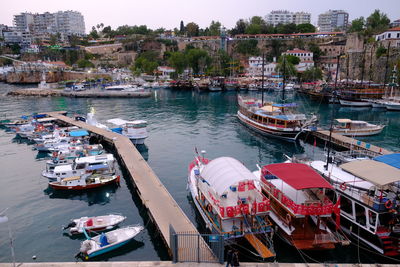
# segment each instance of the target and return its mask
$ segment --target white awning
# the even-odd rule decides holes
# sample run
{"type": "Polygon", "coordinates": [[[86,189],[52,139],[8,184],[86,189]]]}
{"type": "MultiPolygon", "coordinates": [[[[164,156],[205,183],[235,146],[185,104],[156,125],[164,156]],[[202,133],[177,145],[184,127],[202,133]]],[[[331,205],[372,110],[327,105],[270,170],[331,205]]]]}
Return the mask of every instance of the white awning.
{"type": "Polygon", "coordinates": [[[399,181],[400,181],[400,170],[384,163],[378,161],[370,160],[356,160],[341,165],[340,167],[344,170],[356,176],[371,182],[379,186],[382,186],[399,181]]]}
{"type": "Polygon", "coordinates": [[[115,119],[110,119],[106,121],[108,122],[118,126],[121,126],[127,123],[128,121],[118,118],[113,118],[115,119]]]}
{"type": "Polygon", "coordinates": [[[252,172],[247,169],[242,163],[235,159],[230,157],[221,157],[213,160],[208,163],[201,172],[202,178],[206,180],[215,191],[218,195],[222,195],[230,186],[239,184],[237,183],[244,180],[253,180],[257,181],[256,177],[254,176],[252,172]]]}
{"type": "Polygon", "coordinates": [[[353,121],[349,119],[336,119],[337,122],[342,123],[350,123],[353,121]]]}

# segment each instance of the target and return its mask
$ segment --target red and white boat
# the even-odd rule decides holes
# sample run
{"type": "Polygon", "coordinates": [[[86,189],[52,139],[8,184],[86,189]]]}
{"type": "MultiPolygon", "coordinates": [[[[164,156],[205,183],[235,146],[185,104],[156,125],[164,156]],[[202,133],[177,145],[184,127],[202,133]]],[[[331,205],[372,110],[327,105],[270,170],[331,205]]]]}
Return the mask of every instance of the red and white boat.
{"type": "Polygon", "coordinates": [[[92,189],[112,184],[119,184],[120,180],[120,176],[115,175],[95,174],[82,174],[84,175],[64,178],[59,181],[55,182],[50,182],[49,185],[52,188],[58,190],[85,190],[92,189]]]}
{"type": "Polygon", "coordinates": [[[308,165],[297,163],[279,163],[264,166],[254,173],[261,181],[262,191],[270,201],[271,205],[271,209],[269,216],[279,229],[278,233],[286,242],[300,250],[325,250],[334,249],[336,244],[348,245],[350,243],[346,236],[340,231],[340,200],[335,204],[329,199],[327,195],[334,194],[334,188],[322,177],[308,165]],[[333,212],[335,215],[335,221],[332,216],[333,212]]]}
{"type": "Polygon", "coordinates": [[[214,233],[222,234],[227,244],[236,244],[243,241],[245,246],[252,246],[260,258],[267,258],[274,257],[275,255],[271,238],[272,231],[271,224],[267,216],[269,209],[269,200],[261,194],[257,179],[242,163],[235,159],[230,157],[221,157],[211,161],[199,156],[189,165],[188,186],[195,206],[209,229],[214,233]]]}
{"type": "Polygon", "coordinates": [[[73,219],[71,223],[63,229],[65,230],[70,228],[69,232],[72,234],[83,234],[84,229],[87,231],[100,231],[109,230],[115,227],[126,219],[126,217],[121,215],[110,214],[108,215],[97,216],[89,217],[82,217],[78,219],[73,219]]]}

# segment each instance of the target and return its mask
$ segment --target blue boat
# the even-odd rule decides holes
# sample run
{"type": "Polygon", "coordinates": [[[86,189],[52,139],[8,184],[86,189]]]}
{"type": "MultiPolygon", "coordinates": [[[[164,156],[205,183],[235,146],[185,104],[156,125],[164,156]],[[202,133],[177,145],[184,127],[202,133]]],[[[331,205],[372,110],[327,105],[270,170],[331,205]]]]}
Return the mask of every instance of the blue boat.
{"type": "Polygon", "coordinates": [[[81,243],[80,253],[86,260],[117,249],[123,246],[129,242],[138,234],[145,228],[139,225],[134,226],[130,226],[118,229],[105,233],[103,233],[92,238],[90,238],[87,234],[85,230],[84,233],[87,239],[81,243]]]}

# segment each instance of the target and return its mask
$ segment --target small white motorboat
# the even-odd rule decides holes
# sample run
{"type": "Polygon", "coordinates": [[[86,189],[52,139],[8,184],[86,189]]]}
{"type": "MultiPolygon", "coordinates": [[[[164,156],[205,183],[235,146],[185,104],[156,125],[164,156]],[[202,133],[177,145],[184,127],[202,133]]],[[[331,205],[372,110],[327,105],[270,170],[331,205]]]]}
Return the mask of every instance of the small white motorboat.
{"type": "Polygon", "coordinates": [[[362,121],[346,119],[336,119],[336,120],[339,124],[335,126],[334,125],[333,132],[336,133],[346,136],[367,136],[376,135],[380,133],[381,133],[385,126],[386,125],[378,125],[362,121]]]}
{"type": "Polygon", "coordinates": [[[126,219],[126,217],[121,215],[110,214],[108,215],[89,217],[82,217],[78,219],[72,219],[70,223],[62,229],[64,230],[69,229],[70,234],[83,234],[83,228],[87,231],[100,231],[109,230],[114,228],[126,219]]]}
{"type": "Polygon", "coordinates": [[[84,232],[87,238],[88,239],[81,243],[80,253],[82,257],[86,260],[97,256],[111,251],[116,249],[126,244],[134,238],[138,234],[145,228],[139,225],[134,226],[130,226],[114,230],[91,238],[87,235],[85,230],[84,232]]]}
{"type": "Polygon", "coordinates": [[[114,118],[116,119],[111,119],[106,121],[108,122],[118,126],[119,127],[121,127],[121,134],[127,137],[135,144],[144,144],[144,140],[148,137],[148,133],[146,128],[147,126],[147,121],[143,120],[140,120],[128,121],[118,118],[114,118]]]}

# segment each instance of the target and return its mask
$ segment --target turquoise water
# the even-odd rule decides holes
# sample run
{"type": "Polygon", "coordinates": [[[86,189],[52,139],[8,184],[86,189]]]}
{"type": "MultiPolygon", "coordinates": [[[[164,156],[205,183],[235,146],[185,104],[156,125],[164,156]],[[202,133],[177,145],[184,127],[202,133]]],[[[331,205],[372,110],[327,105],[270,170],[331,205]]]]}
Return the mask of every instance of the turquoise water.
{"type": "MultiPolygon", "coordinates": [[[[52,98],[10,97],[3,96],[6,91],[17,87],[0,83],[0,118],[5,116],[14,117],[35,112],[66,110],[72,113],[86,114],[92,106],[95,110],[97,119],[102,122],[115,117],[126,119],[143,119],[149,122],[148,129],[150,136],[146,141],[146,147],[141,149],[141,153],[177,202],[192,221],[200,226],[201,223],[187,197],[186,185],[187,167],[194,157],[194,148],[207,151],[207,157],[211,159],[222,156],[231,156],[241,161],[251,170],[256,169],[256,163],[261,165],[285,161],[285,155],[305,154],[312,158],[323,158],[323,149],[303,142],[293,143],[262,137],[245,128],[235,117],[237,110],[235,92],[200,93],[188,91],[155,90],[153,97],[146,99],[80,99],[57,97],[52,98]]],[[[78,194],[60,194],[48,189],[47,180],[40,175],[45,163],[38,159],[37,152],[32,150],[31,146],[15,138],[15,136],[0,129],[0,169],[0,210],[9,207],[7,213],[14,238],[15,253],[18,262],[33,261],[31,256],[36,255],[38,261],[74,261],[74,255],[78,252],[81,238],[71,238],[63,234],[62,225],[66,225],[71,218],[111,213],[121,213],[129,218],[122,225],[139,223],[146,226],[145,230],[135,238],[134,242],[117,252],[98,258],[98,260],[169,260],[160,238],[151,225],[137,196],[131,192],[129,185],[123,180],[120,187],[111,187],[100,190],[78,194]]],[[[361,139],[392,150],[400,150],[399,130],[400,126],[399,113],[369,110],[339,108],[337,117],[389,123],[380,136],[361,139]]],[[[309,253],[304,257],[307,261],[350,262],[358,262],[358,250],[356,246],[352,246],[322,253],[309,253]]],[[[303,96],[295,96],[296,100],[300,105],[302,111],[316,113],[319,117],[322,125],[328,125],[331,109],[330,105],[313,102],[303,96]]],[[[283,262],[304,262],[297,251],[276,239],[277,260],[283,262]]],[[[0,224],[0,262],[11,261],[7,224],[0,224]]],[[[385,262],[382,258],[361,250],[360,257],[363,262],[385,262]]],[[[267,98],[274,98],[270,93],[267,98]]]]}

